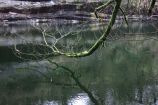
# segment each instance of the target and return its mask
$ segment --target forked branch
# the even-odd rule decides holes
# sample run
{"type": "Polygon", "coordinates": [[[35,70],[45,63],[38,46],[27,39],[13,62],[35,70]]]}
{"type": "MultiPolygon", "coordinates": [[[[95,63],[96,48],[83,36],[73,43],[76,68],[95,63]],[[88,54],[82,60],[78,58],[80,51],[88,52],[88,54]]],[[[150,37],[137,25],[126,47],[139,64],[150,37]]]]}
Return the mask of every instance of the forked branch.
{"type": "Polygon", "coordinates": [[[104,7],[104,9],[114,2],[114,0],[109,0],[108,2],[96,8],[94,12],[96,17],[97,19],[98,17],[97,12],[103,9],[104,7]]]}
{"type": "MultiPolygon", "coordinates": [[[[116,4],[115,2],[115,5],[111,18],[105,31],[102,35],[95,43],[89,50],[80,52],[78,53],[66,53],[59,51],[56,47],[54,50],[54,47],[50,47],[50,46],[46,44],[47,46],[48,47],[53,49],[51,50],[57,54],[62,55],[63,55],[71,57],[82,57],[91,55],[92,53],[96,51],[96,49],[98,49],[106,39],[110,32],[114,24],[118,13],[120,9],[120,7],[122,0],[115,0],[116,4]]],[[[112,4],[110,3],[113,1],[109,1],[108,3],[103,6],[99,7],[95,10],[100,10],[101,8],[106,7],[106,5],[112,4]]]]}

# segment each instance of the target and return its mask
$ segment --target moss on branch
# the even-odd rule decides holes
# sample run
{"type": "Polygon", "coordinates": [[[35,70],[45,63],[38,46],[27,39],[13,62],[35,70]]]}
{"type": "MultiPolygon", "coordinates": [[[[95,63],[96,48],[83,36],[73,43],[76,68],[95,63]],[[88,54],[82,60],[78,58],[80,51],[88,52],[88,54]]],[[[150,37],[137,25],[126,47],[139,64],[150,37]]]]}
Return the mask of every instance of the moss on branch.
{"type": "Polygon", "coordinates": [[[117,0],[113,1],[113,0],[111,2],[111,0],[106,4],[97,8],[96,10],[98,10],[102,9],[102,8],[107,6],[111,4],[111,3],[115,3],[115,4],[112,14],[111,18],[105,31],[102,35],[95,43],[91,48],[85,51],[80,52],[76,53],[66,53],[61,51],[54,45],[55,46],[48,45],[47,41],[45,40],[45,36],[44,32],[43,35],[46,46],[52,49],[53,53],[56,53],[58,55],[64,55],[70,57],[83,57],[88,56],[95,52],[104,42],[111,31],[112,28],[115,23],[116,18],[118,13],[120,9],[120,7],[122,0],[117,0]]]}

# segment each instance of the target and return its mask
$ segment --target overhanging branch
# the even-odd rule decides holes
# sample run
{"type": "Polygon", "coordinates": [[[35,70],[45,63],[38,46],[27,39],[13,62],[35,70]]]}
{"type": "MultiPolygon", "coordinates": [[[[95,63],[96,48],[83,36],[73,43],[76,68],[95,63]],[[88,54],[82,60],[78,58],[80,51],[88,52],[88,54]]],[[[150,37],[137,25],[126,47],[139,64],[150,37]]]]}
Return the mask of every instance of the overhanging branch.
{"type": "MultiPolygon", "coordinates": [[[[99,38],[93,46],[88,50],[77,53],[65,53],[60,51],[56,48],[55,50],[53,46],[53,48],[46,44],[48,47],[52,48],[52,51],[57,54],[62,55],[64,55],[70,57],[82,57],[91,55],[92,53],[96,51],[96,49],[98,49],[106,39],[110,32],[115,22],[117,15],[117,14],[120,9],[120,7],[122,0],[116,0],[118,1],[114,1],[116,2],[115,5],[111,18],[108,24],[107,28],[100,38],[99,38]]],[[[104,7],[102,6],[100,8],[99,6],[97,10],[101,9],[102,8],[104,7]]],[[[113,2],[111,1],[110,1],[106,4],[109,5],[109,3],[113,2]]],[[[105,5],[104,5],[105,8],[107,6],[105,5]]]]}

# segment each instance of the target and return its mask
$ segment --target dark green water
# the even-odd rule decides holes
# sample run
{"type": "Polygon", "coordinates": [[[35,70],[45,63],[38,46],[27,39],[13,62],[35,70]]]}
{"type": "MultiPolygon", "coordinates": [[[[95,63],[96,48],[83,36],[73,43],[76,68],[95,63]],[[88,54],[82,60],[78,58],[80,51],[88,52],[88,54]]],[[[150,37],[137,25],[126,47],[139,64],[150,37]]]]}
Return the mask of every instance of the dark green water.
{"type": "MultiPolygon", "coordinates": [[[[157,37],[158,33],[151,33],[156,31],[157,23],[141,23],[135,22],[130,24],[128,28],[124,25],[115,26],[107,40],[95,53],[87,57],[79,58],[70,58],[63,56],[51,56],[47,57],[61,66],[67,67],[74,72],[73,77],[70,72],[60,67],[55,69],[56,66],[44,59],[46,56],[31,57],[15,53],[14,49],[15,45],[21,51],[34,54],[43,54],[50,53],[51,50],[43,47],[43,38],[40,31],[26,24],[5,26],[0,27],[1,31],[0,42],[1,43],[0,50],[0,105],[94,105],[94,99],[89,95],[91,94],[100,105],[158,105],[158,66],[158,44],[157,37]],[[139,33],[145,33],[143,34],[137,34],[139,33]],[[21,59],[17,57],[23,57],[21,59]],[[32,58],[35,60],[30,60],[32,58]]],[[[77,25],[68,24],[55,27],[57,25],[52,25],[47,28],[47,33],[54,33],[57,31],[57,34],[53,34],[51,38],[47,37],[49,44],[54,43],[54,40],[58,39],[58,43],[56,45],[60,50],[70,52],[83,51],[89,48],[102,33],[102,26],[92,24],[88,25],[77,25]],[[63,39],[61,35],[62,35],[73,30],[75,32],[79,30],[78,34],[67,35],[63,39]],[[58,34],[59,30],[61,34],[58,34]]]]}

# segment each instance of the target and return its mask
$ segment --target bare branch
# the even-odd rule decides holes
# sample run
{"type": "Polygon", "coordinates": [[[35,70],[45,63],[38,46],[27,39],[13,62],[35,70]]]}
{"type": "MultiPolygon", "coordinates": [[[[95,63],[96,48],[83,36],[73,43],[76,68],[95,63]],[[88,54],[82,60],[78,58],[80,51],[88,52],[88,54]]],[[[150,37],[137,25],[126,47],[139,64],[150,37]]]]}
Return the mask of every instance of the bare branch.
{"type": "Polygon", "coordinates": [[[62,55],[65,55],[71,57],[82,57],[91,55],[95,50],[96,52],[96,49],[98,49],[106,39],[110,32],[115,22],[117,15],[118,11],[119,11],[122,0],[117,0],[115,6],[114,10],[113,11],[112,16],[109,23],[108,22],[108,26],[106,30],[103,34],[96,42],[88,51],[85,51],[77,53],[65,53],[58,50],[59,51],[55,51],[55,53],[62,55]]]}
{"type": "Polygon", "coordinates": [[[126,16],[126,15],[123,9],[120,7],[120,11],[121,11],[124,17],[124,19],[128,27],[128,22],[126,16]]]}
{"type": "Polygon", "coordinates": [[[96,17],[97,19],[98,17],[97,12],[104,8],[104,9],[108,6],[114,2],[114,0],[109,0],[107,3],[100,6],[96,8],[94,12],[96,17]]]}

